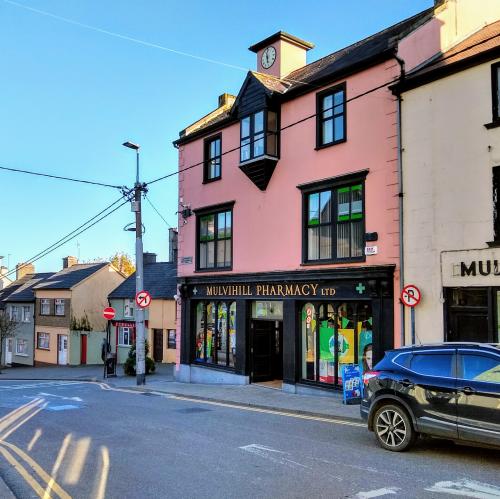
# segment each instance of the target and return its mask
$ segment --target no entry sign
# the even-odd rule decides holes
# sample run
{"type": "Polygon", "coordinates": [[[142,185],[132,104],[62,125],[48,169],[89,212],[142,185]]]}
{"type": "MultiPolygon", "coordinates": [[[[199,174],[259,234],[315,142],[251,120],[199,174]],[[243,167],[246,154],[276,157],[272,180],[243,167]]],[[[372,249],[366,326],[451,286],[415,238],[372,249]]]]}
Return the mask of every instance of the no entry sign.
{"type": "Polygon", "coordinates": [[[411,307],[415,307],[420,302],[421,298],[421,293],[419,289],[414,285],[406,285],[403,289],[401,293],[401,299],[404,305],[411,307]]]}
{"type": "Polygon", "coordinates": [[[103,317],[108,320],[112,320],[115,316],[115,309],[111,307],[108,307],[103,310],[103,317]]]}
{"type": "Polygon", "coordinates": [[[138,306],[142,308],[146,308],[150,305],[152,298],[150,294],[146,291],[145,290],[138,292],[135,299],[138,306]]]}

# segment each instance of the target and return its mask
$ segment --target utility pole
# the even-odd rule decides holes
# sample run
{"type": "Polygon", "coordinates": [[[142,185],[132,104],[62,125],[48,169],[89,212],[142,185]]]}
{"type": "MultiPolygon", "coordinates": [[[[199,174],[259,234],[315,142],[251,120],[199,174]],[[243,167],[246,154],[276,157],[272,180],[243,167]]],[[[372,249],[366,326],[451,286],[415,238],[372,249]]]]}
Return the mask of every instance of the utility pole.
{"type": "MultiPolygon", "coordinates": [[[[122,145],[136,151],[136,181],[134,187],[134,200],[132,203],[132,212],[135,212],[135,227],[136,239],[135,250],[136,256],[135,260],[136,272],[136,294],[143,290],[143,254],[142,229],[141,195],[145,187],[139,181],[139,145],[130,142],[126,142],[122,145]]],[[[144,310],[142,307],[136,306],[135,322],[136,326],[136,379],[137,385],[145,385],[145,329],[144,310]]]]}

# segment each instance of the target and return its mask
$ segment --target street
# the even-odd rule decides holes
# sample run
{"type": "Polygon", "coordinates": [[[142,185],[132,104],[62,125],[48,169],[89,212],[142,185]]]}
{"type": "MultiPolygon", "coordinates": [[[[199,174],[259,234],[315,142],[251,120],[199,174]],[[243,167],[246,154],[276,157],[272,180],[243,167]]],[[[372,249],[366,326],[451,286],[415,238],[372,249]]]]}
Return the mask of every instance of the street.
{"type": "Polygon", "coordinates": [[[179,396],[134,392],[112,388],[100,383],[44,381],[2,381],[0,387],[0,475],[17,497],[103,498],[154,497],[354,497],[363,498],[388,496],[407,497],[500,497],[500,458],[497,451],[457,446],[451,443],[431,440],[422,441],[411,453],[399,454],[381,450],[362,424],[348,420],[321,418],[254,408],[243,409],[220,403],[195,400],[179,396]]]}

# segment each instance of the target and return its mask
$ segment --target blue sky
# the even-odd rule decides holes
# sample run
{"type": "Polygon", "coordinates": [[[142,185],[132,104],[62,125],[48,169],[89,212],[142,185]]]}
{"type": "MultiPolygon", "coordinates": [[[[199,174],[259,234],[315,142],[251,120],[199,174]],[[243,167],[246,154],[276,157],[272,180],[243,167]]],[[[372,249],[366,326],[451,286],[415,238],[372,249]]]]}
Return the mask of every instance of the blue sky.
{"type": "MultiPolygon", "coordinates": [[[[4,0],[0,0],[0,59],[2,63],[0,139],[0,166],[24,169],[131,186],[135,177],[135,158],[133,152],[120,146],[126,139],[141,144],[141,177],[145,181],[176,171],[177,155],[172,143],[181,129],[216,107],[218,95],[224,92],[237,94],[245,75],[245,71],[203,61],[95,31],[25,9],[4,0]]],[[[15,0],[19,4],[142,41],[249,69],[255,69],[255,55],[246,48],[280,29],[317,44],[308,54],[310,62],[412,15],[432,5],[432,0],[360,0],[353,2],[330,0],[304,2],[292,0],[217,1],[193,0],[183,2],[166,0],[15,0]]],[[[119,197],[119,192],[111,189],[0,171],[2,219],[0,237],[0,253],[10,268],[40,252],[96,214],[119,197]]],[[[134,235],[121,229],[134,219],[127,204],[94,227],[35,263],[37,272],[60,270],[62,256],[79,254],[81,261],[107,257],[118,251],[134,254],[134,235]]],[[[158,253],[160,261],[168,258],[168,227],[146,201],[144,205],[144,249],[158,253]]],[[[177,196],[177,178],[173,178],[151,185],[149,198],[171,226],[176,226],[177,196]]],[[[195,168],[191,174],[202,175],[195,168]]]]}

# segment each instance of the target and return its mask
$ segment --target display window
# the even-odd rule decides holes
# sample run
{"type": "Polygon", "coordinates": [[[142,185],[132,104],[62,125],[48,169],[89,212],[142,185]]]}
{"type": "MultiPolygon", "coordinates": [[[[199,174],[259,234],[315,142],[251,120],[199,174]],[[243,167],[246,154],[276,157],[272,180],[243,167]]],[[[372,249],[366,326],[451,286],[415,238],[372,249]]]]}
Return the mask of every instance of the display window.
{"type": "Polygon", "coordinates": [[[195,361],[200,362],[228,367],[234,367],[236,352],[236,302],[211,302],[199,302],[196,307],[195,336],[195,361]]]}
{"type": "Polygon", "coordinates": [[[302,376],[303,380],[330,385],[342,385],[342,366],[348,364],[359,364],[362,373],[372,368],[372,328],[373,324],[371,304],[363,302],[337,302],[323,303],[307,303],[302,307],[301,316],[302,344],[302,376]]]}

